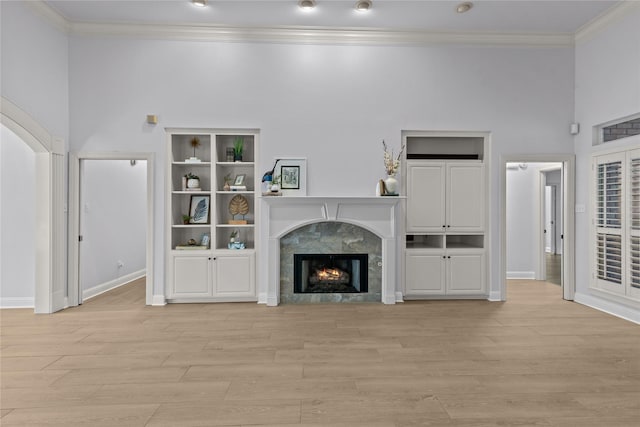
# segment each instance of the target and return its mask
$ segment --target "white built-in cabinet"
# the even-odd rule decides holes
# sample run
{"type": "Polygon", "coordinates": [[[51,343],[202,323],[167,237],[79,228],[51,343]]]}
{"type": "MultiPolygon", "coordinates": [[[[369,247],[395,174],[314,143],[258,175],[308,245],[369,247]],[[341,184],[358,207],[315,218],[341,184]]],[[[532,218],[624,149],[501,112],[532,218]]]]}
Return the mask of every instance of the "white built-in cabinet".
{"type": "Polygon", "coordinates": [[[593,155],[592,168],[593,175],[592,200],[592,263],[594,267],[591,284],[592,288],[618,298],[640,301],[640,149],[636,148],[604,154],[593,155]]]}
{"type": "Polygon", "coordinates": [[[259,132],[255,130],[199,129],[167,128],[166,235],[167,246],[166,283],[165,290],[167,302],[257,301],[255,273],[256,265],[256,241],[258,234],[255,220],[258,216],[256,198],[259,181],[256,171],[259,132]],[[193,218],[185,220],[182,216],[192,214],[195,206],[204,199],[208,212],[197,220],[193,218]],[[230,150],[238,140],[242,141],[243,151],[241,160],[230,158],[230,150]],[[188,173],[199,177],[199,187],[189,189],[183,179],[188,173]],[[247,213],[233,215],[230,206],[236,195],[240,197],[232,204],[246,207],[247,213]],[[229,245],[233,234],[236,245],[229,245]],[[193,146],[194,137],[198,142],[197,147],[193,146]],[[230,187],[241,181],[242,186],[230,187]]]}
{"type": "Polygon", "coordinates": [[[486,217],[486,173],[483,159],[486,135],[436,135],[429,133],[412,132],[404,134],[407,156],[404,169],[406,196],[404,271],[404,295],[405,299],[443,297],[486,297],[487,292],[486,217]]]}
{"type": "Polygon", "coordinates": [[[436,233],[444,231],[455,232],[482,232],[484,228],[484,166],[480,161],[455,162],[439,161],[407,160],[407,232],[421,232],[436,233]]]}

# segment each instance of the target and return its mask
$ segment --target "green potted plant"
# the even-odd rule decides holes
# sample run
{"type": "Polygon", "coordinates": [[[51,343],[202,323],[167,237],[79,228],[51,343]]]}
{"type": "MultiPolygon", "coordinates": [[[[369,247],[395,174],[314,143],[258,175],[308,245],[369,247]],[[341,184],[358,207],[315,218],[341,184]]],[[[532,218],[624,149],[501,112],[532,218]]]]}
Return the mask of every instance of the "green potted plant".
{"type": "Polygon", "coordinates": [[[244,138],[239,136],[237,137],[236,137],[233,143],[234,161],[237,162],[241,162],[242,160],[244,144],[244,138]]]}
{"type": "Polygon", "coordinates": [[[193,218],[189,215],[185,214],[183,215],[182,216],[183,224],[187,225],[188,224],[191,222],[189,221],[193,218]]]}

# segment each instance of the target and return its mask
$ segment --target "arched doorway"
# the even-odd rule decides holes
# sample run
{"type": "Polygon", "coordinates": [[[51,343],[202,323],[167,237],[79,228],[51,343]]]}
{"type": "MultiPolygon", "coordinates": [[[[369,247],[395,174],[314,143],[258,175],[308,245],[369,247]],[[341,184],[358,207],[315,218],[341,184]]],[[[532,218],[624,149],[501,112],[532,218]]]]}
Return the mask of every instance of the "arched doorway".
{"type": "Polygon", "coordinates": [[[52,137],[41,125],[18,107],[3,97],[0,106],[0,122],[26,143],[35,153],[36,187],[36,228],[37,238],[35,244],[36,254],[35,297],[34,312],[39,313],[51,313],[64,308],[66,295],[65,270],[66,251],[64,241],[64,144],[61,139],[52,137]]]}

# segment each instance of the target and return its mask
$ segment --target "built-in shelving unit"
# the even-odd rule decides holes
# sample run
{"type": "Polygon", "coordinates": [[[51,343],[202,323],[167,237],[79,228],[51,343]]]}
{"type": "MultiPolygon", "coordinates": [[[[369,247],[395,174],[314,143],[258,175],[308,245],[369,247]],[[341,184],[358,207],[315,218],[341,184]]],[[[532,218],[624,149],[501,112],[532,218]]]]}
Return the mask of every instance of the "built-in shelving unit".
{"type": "Polygon", "coordinates": [[[406,146],[406,158],[403,166],[404,188],[407,197],[405,223],[405,248],[404,295],[405,299],[437,297],[486,297],[486,258],[487,238],[486,169],[484,159],[488,135],[482,134],[446,132],[442,133],[413,131],[403,133],[403,141],[406,146]]]}
{"type": "Polygon", "coordinates": [[[242,129],[193,129],[173,128],[167,130],[167,221],[167,272],[166,295],[169,302],[242,301],[256,301],[255,278],[256,219],[258,215],[256,199],[259,186],[256,171],[259,131],[242,129]],[[240,198],[236,204],[242,206],[241,213],[234,215],[230,212],[230,204],[235,196],[240,198]],[[200,184],[195,188],[189,188],[186,177],[190,174],[197,176],[200,184]],[[208,207],[208,212],[197,217],[193,215],[198,202],[203,202],[202,208],[208,207]],[[233,146],[242,142],[242,157],[234,159],[233,146]],[[193,216],[185,222],[184,215],[193,216]]]}

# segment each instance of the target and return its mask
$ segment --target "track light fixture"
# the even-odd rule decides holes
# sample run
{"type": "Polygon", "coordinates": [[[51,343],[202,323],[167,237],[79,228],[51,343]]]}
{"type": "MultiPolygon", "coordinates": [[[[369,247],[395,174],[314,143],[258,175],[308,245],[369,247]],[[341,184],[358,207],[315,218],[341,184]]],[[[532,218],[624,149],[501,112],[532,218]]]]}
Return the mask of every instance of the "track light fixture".
{"type": "Polygon", "coordinates": [[[316,4],[315,0],[300,0],[298,3],[300,8],[304,10],[312,10],[314,7],[315,9],[316,4]]]}
{"type": "Polygon", "coordinates": [[[372,6],[372,1],[370,0],[360,0],[355,4],[355,9],[360,12],[366,12],[370,10],[372,6]]]}

